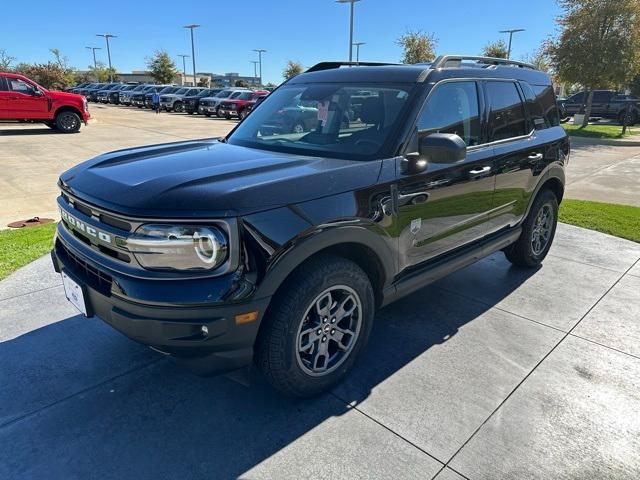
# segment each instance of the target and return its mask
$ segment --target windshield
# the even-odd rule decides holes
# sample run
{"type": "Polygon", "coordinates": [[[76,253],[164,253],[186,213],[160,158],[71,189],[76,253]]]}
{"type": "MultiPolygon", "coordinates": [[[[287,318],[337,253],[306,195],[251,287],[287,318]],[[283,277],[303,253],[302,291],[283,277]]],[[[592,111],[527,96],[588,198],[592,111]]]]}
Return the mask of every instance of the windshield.
{"type": "Polygon", "coordinates": [[[227,98],[233,92],[230,90],[223,90],[214,96],[217,98],[227,98]]]}
{"type": "Polygon", "coordinates": [[[237,92],[233,92],[228,98],[233,99],[238,97],[244,92],[240,91],[235,91],[237,92]]]}
{"type": "Polygon", "coordinates": [[[253,92],[241,92],[236,98],[238,98],[240,100],[249,100],[252,98],[253,92]]]}
{"type": "Polygon", "coordinates": [[[180,95],[185,93],[189,90],[186,88],[181,88],[174,92],[176,95],[180,95]]]}
{"type": "Polygon", "coordinates": [[[171,93],[175,91],[176,89],[176,87],[168,86],[163,88],[157,93],[171,93]]]}
{"type": "Polygon", "coordinates": [[[196,96],[201,97],[206,97],[211,95],[214,93],[210,90],[203,90],[196,96]]]}
{"type": "Polygon", "coordinates": [[[386,84],[374,85],[340,84],[331,83],[323,84],[286,85],[268,96],[252,114],[245,119],[227,139],[228,143],[255,148],[307,155],[359,159],[375,158],[396,128],[401,113],[406,107],[411,86],[386,84]]]}

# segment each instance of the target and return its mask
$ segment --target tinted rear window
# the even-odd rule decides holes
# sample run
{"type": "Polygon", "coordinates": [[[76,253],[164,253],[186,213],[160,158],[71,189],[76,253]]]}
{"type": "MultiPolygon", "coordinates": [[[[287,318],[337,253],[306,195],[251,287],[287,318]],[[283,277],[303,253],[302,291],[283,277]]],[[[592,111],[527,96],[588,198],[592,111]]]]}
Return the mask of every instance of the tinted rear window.
{"type": "Polygon", "coordinates": [[[545,121],[545,126],[548,127],[559,126],[559,115],[555,95],[552,86],[547,86],[531,85],[532,88],[536,97],[536,101],[542,110],[542,114],[545,121]]]}
{"type": "Polygon", "coordinates": [[[488,81],[487,88],[490,110],[490,141],[498,141],[525,135],[527,134],[527,124],[523,104],[515,83],[509,82],[488,81]]]}

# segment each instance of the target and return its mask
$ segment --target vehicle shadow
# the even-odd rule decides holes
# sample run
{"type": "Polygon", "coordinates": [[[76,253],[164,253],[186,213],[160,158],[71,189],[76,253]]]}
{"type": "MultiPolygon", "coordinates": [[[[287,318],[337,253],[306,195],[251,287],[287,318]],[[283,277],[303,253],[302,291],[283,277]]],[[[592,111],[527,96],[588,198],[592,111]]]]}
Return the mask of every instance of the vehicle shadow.
{"type": "Polygon", "coordinates": [[[39,127],[35,128],[8,129],[0,129],[0,136],[18,136],[41,135],[51,135],[62,134],[58,131],[47,127],[39,127]]]}
{"type": "MultiPolygon", "coordinates": [[[[289,400],[270,388],[258,374],[252,374],[250,387],[243,386],[225,377],[199,378],[185,372],[170,360],[123,337],[98,320],[74,316],[0,344],[0,457],[0,478],[254,478],[259,477],[282,478],[272,473],[281,469],[294,477],[305,462],[324,461],[308,448],[308,443],[326,445],[320,451],[335,449],[335,461],[352,462],[347,453],[350,434],[328,442],[327,423],[338,416],[347,432],[353,427],[349,405],[363,402],[373,389],[433,347],[451,340],[463,326],[483,315],[492,305],[469,300],[434,284],[378,312],[371,338],[353,373],[336,391],[311,400],[289,400]]],[[[497,303],[524,282],[536,271],[505,267],[504,281],[494,295],[497,303]]],[[[462,270],[458,284],[463,290],[476,288],[476,278],[466,280],[462,270]]]]}

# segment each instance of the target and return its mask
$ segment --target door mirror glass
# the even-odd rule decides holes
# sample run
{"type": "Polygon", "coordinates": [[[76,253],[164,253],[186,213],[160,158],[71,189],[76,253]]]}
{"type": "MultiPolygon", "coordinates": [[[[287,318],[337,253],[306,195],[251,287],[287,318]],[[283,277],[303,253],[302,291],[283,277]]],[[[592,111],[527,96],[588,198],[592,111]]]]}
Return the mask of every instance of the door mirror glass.
{"type": "Polygon", "coordinates": [[[31,91],[31,95],[36,96],[42,96],[43,94],[43,92],[38,89],[34,87],[31,91]]]}
{"type": "Polygon", "coordinates": [[[450,164],[459,162],[465,160],[467,147],[463,139],[459,136],[455,134],[445,133],[433,133],[419,138],[419,156],[431,163],[450,164]]]}

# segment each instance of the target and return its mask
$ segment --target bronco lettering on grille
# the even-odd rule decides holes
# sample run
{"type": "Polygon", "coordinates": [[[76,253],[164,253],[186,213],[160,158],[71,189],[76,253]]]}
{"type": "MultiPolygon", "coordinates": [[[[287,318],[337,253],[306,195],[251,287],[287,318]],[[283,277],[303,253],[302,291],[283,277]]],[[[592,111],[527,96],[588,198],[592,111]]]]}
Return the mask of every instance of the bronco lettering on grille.
{"type": "Polygon", "coordinates": [[[65,211],[61,209],[61,217],[71,229],[81,232],[87,235],[88,237],[93,238],[105,243],[112,244],[112,235],[108,233],[103,232],[88,224],[70,215],[65,211]]]}

